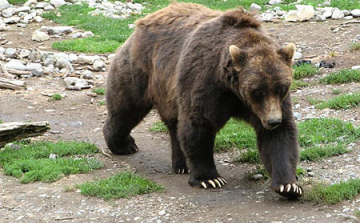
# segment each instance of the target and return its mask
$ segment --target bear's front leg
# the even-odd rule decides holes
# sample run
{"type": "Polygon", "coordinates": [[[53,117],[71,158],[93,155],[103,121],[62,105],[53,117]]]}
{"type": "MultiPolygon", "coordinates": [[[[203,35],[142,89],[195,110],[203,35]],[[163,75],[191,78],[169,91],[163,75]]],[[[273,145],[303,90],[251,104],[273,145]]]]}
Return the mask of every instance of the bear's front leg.
{"type": "Polygon", "coordinates": [[[283,196],[294,199],[303,195],[303,189],[297,185],[296,174],[296,168],[298,161],[299,154],[298,147],[296,126],[293,119],[283,119],[280,126],[272,130],[267,130],[262,127],[257,127],[257,141],[261,159],[272,180],[271,186],[273,190],[283,196]]]}
{"type": "Polygon", "coordinates": [[[207,120],[200,118],[191,118],[184,120],[180,120],[178,124],[178,136],[180,141],[181,147],[184,152],[189,164],[190,174],[189,184],[194,187],[205,188],[211,187],[216,188],[220,188],[227,183],[225,179],[220,176],[216,169],[213,156],[213,150],[215,137],[216,133],[214,129],[207,120]]]}

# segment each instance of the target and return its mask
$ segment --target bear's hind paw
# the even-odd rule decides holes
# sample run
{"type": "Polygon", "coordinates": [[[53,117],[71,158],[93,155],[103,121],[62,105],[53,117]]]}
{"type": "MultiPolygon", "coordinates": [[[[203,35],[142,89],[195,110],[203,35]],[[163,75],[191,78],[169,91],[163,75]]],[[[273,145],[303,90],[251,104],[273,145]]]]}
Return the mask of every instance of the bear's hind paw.
{"type": "Polygon", "coordinates": [[[179,174],[186,174],[190,173],[190,170],[186,168],[181,169],[180,167],[179,169],[175,170],[174,173],[179,174]]]}
{"type": "Polygon", "coordinates": [[[292,184],[280,185],[278,189],[274,189],[275,191],[276,192],[281,195],[290,199],[295,199],[302,196],[303,194],[303,189],[299,186],[294,183],[292,184]]]}

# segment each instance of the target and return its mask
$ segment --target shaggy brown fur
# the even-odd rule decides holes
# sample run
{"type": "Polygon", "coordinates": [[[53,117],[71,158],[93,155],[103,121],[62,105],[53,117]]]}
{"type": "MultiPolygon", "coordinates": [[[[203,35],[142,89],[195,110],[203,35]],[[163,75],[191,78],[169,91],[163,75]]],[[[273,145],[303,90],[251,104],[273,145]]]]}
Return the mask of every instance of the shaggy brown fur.
{"type": "Polygon", "coordinates": [[[216,170],[213,157],[213,150],[215,135],[231,117],[239,118],[251,124],[256,130],[260,155],[266,169],[272,178],[272,188],[282,195],[293,198],[301,195],[302,191],[296,184],[296,167],[298,158],[297,132],[292,112],[289,90],[292,79],[291,59],[294,52],[293,44],[282,49],[260,29],[260,23],[253,17],[242,9],[231,10],[224,12],[212,10],[197,4],[175,3],[136,22],[137,29],[117,52],[109,71],[106,99],[107,99],[108,117],[103,131],[109,149],[116,154],[130,154],[138,150],[134,140],[129,133],[153,107],[157,108],[170,133],[172,146],[172,166],[175,173],[188,173],[191,168],[189,184],[198,187],[219,187],[225,183],[216,170]]]}

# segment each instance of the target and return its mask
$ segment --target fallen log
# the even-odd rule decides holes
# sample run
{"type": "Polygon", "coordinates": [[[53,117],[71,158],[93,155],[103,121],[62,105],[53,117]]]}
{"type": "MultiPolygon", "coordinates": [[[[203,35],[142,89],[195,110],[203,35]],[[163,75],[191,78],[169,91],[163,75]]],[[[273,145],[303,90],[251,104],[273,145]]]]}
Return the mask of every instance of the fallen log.
{"type": "Polygon", "coordinates": [[[49,123],[46,121],[42,121],[40,122],[33,122],[29,123],[25,122],[13,122],[0,124],[0,148],[1,148],[6,144],[10,142],[26,138],[38,136],[43,135],[46,131],[50,129],[49,123]]]}
{"type": "Polygon", "coordinates": [[[0,88],[12,89],[13,90],[26,89],[26,85],[24,81],[17,80],[4,78],[0,77],[0,88]]]}

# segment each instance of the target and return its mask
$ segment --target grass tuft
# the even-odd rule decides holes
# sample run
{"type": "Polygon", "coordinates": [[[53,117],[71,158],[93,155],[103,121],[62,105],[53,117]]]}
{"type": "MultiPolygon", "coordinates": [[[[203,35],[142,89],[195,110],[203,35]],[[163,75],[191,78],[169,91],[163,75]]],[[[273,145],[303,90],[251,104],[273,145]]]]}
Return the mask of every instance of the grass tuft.
{"type": "Polygon", "coordinates": [[[354,82],[360,82],[360,70],[343,69],[338,72],[332,73],[329,75],[325,77],[320,79],[320,82],[324,84],[338,84],[354,82]]]}
{"type": "Polygon", "coordinates": [[[335,204],[340,202],[345,199],[350,200],[360,193],[360,179],[350,179],[350,180],[346,182],[342,182],[331,185],[319,184],[313,185],[311,189],[307,192],[305,196],[305,200],[314,202],[319,203],[335,204]]]}
{"type": "Polygon", "coordinates": [[[97,94],[98,95],[104,95],[105,93],[105,89],[103,88],[95,88],[97,89],[93,89],[92,92],[97,94]]]}
{"type": "Polygon", "coordinates": [[[98,105],[105,105],[106,103],[106,101],[105,100],[101,100],[97,102],[100,104],[98,105]]]}
{"type": "Polygon", "coordinates": [[[305,149],[300,152],[300,160],[303,161],[317,161],[327,157],[345,154],[345,153],[350,152],[344,147],[346,146],[339,144],[341,145],[333,146],[316,146],[310,147],[305,149]]]}
{"type": "Polygon", "coordinates": [[[105,179],[102,179],[77,185],[75,187],[81,190],[81,194],[88,196],[93,196],[107,200],[111,199],[122,198],[130,198],[128,197],[133,196],[154,192],[164,191],[163,187],[148,180],[129,172],[123,172],[110,177],[105,179]]]}
{"type": "Polygon", "coordinates": [[[316,106],[316,108],[321,109],[329,108],[334,109],[348,109],[356,107],[360,105],[360,93],[350,93],[348,94],[344,94],[336,97],[320,104],[316,106]]]}
{"type": "Polygon", "coordinates": [[[149,129],[149,131],[156,132],[168,132],[168,130],[165,124],[161,121],[154,123],[149,129]]]}
{"type": "Polygon", "coordinates": [[[310,64],[303,64],[299,66],[294,66],[294,76],[293,76],[295,80],[298,80],[306,77],[310,77],[318,73],[319,71],[319,69],[314,66],[310,64]]]}
{"type": "Polygon", "coordinates": [[[350,49],[350,52],[356,51],[360,50],[360,43],[352,42],[354,43],[351,43],[350,47],[349,51],[350,49]]]}
{"type": "Polygon", "coordinates": [[[291,91],[295,91],[303,88],[306,87],[310,86],[310,83],[300,80],[293,80],[290,88],[291,91]]]}
{"type": "Polygon", "coordinates": [[[52,95],[50,100],[53,101],[61,100],[62,98],[63,97],[59,94],[54,94],[52,95]]]}
{"type": "Polygon", "coordinates": [[[313,99],[310,97],[307,98],[307,99],[310,104],[312,105],[316,105],[321,103],[325,101],[318,99],[313,99]]]}
{"type": "Polygon", "coordinates": [[[84,156],[96,153],[99,149],[94,145],[89,143],[72,141],[68,142],[61,141],[56,143],[50,142],[39,142],[27,144],[25,143],[18,143],[22,147],[19,149],[15,149],[6,146],[0,153],[0,165],[3,167],[5,174],[20,178],[20,182],[24,183],[28,183],[36,181],[50,182],[55,181],[66,175],[78,173],[86,173],[94,169],[98,169],[104,167],[101,161],[95,159],[79,158],[73,158],[71,157],[80,155],[84,156]],[[55,154],[57,158],[53,159],[49,158],[51,154],[55,154]]]}

